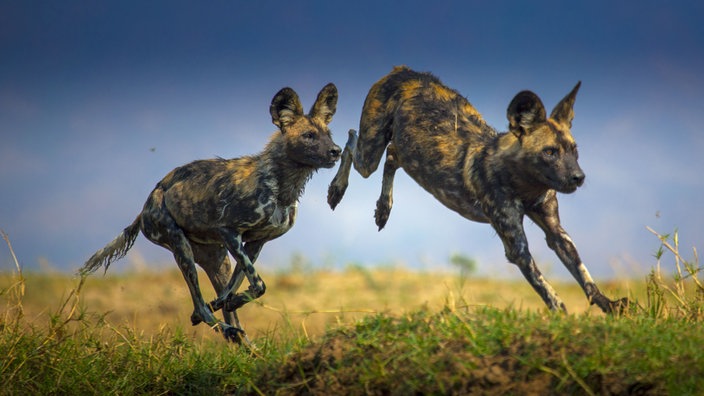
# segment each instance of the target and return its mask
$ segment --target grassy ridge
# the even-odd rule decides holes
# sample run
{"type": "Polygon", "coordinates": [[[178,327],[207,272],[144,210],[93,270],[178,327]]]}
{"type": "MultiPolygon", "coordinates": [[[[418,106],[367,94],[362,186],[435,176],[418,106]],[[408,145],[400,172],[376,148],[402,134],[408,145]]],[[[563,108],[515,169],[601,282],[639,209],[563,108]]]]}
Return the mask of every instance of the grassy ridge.
{"type": "Polygon", "coordinates": [[[478,280],[392,269],[370,271],[354,267],[340,273],[293,271],[267,276],[271,288],[260,302],[247,305],[240,316],[258,348],[252,351],[228,345],[207,326],[185,327],[192,307],[178,272],[133,274],[79,279],[58,275],[0,274],[0,297],[5,306],[0,316],[0,394],[468,394],[701,394],[704,390],[704,290],[698,276],[701,270],[697,257],[689,262],[679,255],[676,236],[662,236],[657,267],[645,281],[608,284],[605,288],[614,296],[626,294],[639,301],[621,317],[608,317],[589,309],[577,287],[556,284],[573,315],[549,314],[525,282],[478,280]],[[661,274],[660,258],[674,256],[674,279],[661,274]]]}
{"type": "Polygon", "coordinates": [[[404,394],[466,394],[470,393],[511,394],[693,394],[704,389],[704,354],[701,350],[704,335],[702,323],[693,325],[678,321],[660,321],[649,318],[609,318],[584,316],[560,316],[484,308],[471,312],[454,312],[447,310],[437,314],[421,311],[399,318],[382,315],[368,318],[354,327],[332,330],[322,340],[288,356],[282,362],[273,362],[254,378],[250,387],[266,394],[284,389],[286,393],[337,394],[345,393],[404,394]]]}
{"type": "Polygon", "coordinates": [[[0,341],[2,394],[207,394],[409,394],[418,392],[429,394],[531,394],[696,394],[704,388],[704,323],[674,319],[658,319],[645,316],[614,318],[584,314],[564,316],[537,312],[487,308],[453,310],[448,308],[437,313],[421,310],[400,316],[381,314],[368,316],[356,324],[337,327],[312,340],[294,336],[285,340],[259,339],[259,350],[251,352],[213,340],[199,341],[178,332],[165,331],[149,338],[84,316],[74,318],[79,325],[66,332],[46,328],[23,331],[4,327],[0,341]]]}

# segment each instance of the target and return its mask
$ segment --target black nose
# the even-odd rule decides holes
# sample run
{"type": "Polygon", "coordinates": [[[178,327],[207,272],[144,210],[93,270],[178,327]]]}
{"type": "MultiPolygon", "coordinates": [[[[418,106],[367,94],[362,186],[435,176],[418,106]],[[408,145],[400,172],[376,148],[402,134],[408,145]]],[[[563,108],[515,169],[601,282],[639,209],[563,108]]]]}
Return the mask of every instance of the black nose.
{"type": "Polygon", "coordinates": [[[329,154],[331,157],[336,159],[340,157],[342,149],[338,146],[336,144],[334,147],[330,149],[329,154]]]}
{"type": "Polygon", "coordinates": [[[581,186],[583,183],[585,179],[585,174],[581,171],[577,171],[572,175],[570,180],[571,184],[577,186],[581,186]]]}

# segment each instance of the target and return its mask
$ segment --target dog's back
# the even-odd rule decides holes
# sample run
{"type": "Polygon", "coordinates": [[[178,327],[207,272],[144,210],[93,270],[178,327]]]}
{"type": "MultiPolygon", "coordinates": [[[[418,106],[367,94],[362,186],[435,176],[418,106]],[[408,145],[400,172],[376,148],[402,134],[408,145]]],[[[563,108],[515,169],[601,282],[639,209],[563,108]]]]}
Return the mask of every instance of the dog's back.
{"type": "Polygon", "coordinates": [[[401,167],[420,185],[448,207],[473,220],[485,221],[478,213],[476,198],[471,196],[465,186],[464,171],[467,156],[496,140],[498,134],[484,120],[467,99],[454,90],[445,86],[438,78],[429,73],[416,72],[406,67],[395,67],[393,71],[372,86],[365,101],[361,119],[354,165],[359,173],[367,176],[376,170],[384,150],[389,143],[398,147],[395,154],[401,167]]]}

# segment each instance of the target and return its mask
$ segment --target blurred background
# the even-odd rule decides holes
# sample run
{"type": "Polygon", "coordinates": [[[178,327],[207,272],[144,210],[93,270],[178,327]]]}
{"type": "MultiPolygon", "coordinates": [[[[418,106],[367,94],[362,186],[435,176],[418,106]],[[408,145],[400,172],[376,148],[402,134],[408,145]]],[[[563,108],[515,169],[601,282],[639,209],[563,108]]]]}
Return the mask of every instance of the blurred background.
{"type": "MultiPolygon", "coordinates": [[[[24,269],[72,272],[134,220],[153,186],[171,169],[196,159],[240,156],[260,151],[274,130],[268,109],[272,96],[285,85],[297,91],[307,110],[324,84],[334,82],[339,90],[338,112],[330,125],[336,142],[343,147],[349,128],[357,128],[365,95],[372,84],[399,64],[436,74],[444,83],[464,94],[492,126],[506,130],[505,108],[518,91],[529,88],[539,95],[549,110],[581,79],[572,132],[580,147],[580,162],[587,175],[586,184],[574,194],[560,196],[561,218],[592,274],[599,278],[641,275],[656,263],[653,254],[660,243],[644,226],[666,234],[678,228],[684,253],[704,240],[703,192],[704,108],[700,97],[704,86],[704,2],[520,2],[332,2],[168,2],[70,1],[66,2],[4,1],[0,3],[0,228],[7,233],[24,269]]],[[[265,246],[257,265],[268,270],[289,266],[292,257],[303,257],[314,266],[334,269],[344,266],[398,266],[429,271],[453,269],[452,257],[476,261],[478,272],[490,276],[521,276],[517,269],[505,261],[501,242],[490,226],[470,222],[442,206],[401,171],[395,179],[393,211],[385,229],[378,233],[372,217],[381,186],[381,171],[366,180],[353,172],[347,194],[334,213],[326,205],[327,188],[335,169],[317,172],[301,198],[298,222],[290,232],[265,246]]],[[[111,269],[175,267],[169,252],[140,237],[132,251],[111,269]]],[[[556,277],[570,276],[546,245],[539,228],[525,221],[532,252],[544,271],[556,277]]],[[[15,268],[8,247],[0,245],[0,271],[15,268]]]]}

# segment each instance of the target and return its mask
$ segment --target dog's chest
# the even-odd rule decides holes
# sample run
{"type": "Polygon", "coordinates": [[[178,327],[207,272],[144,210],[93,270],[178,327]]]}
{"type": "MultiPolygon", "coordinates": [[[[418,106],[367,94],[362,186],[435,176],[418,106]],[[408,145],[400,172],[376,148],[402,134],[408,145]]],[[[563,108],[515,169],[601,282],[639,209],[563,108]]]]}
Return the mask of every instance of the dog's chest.
{"type": "Polygon", "coordinates": [[[244,233],[245,240],[273,239],[282,235],[292,228],[297,214],[297,202],[292,205],[288,206],[282,206],[276,205],[272,210],[270,209],[266,211],[267,215],[256,226],[244,233]]]}

